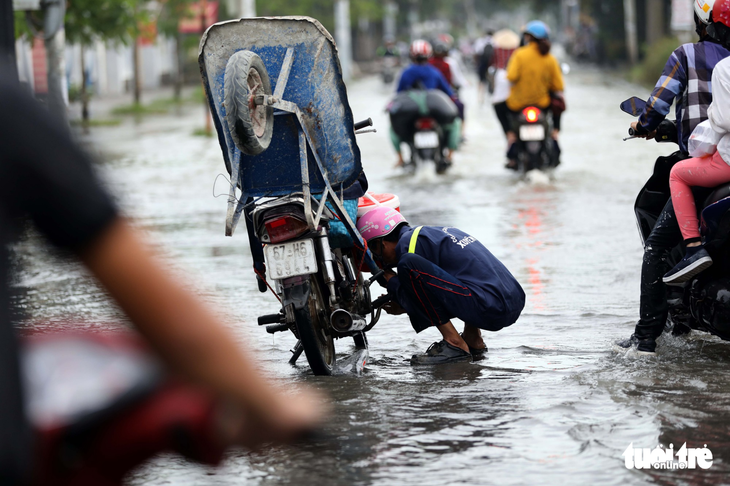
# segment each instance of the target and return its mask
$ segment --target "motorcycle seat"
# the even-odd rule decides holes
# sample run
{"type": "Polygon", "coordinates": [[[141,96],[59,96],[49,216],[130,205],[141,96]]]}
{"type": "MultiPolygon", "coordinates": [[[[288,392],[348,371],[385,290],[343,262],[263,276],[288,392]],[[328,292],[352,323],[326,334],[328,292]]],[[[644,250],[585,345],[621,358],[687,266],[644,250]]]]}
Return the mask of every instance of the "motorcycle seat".
{"type": "Polygon", "coordinates": [[[703,207],[706,207],[720,200],[730,196],[730,182],[716,187],[712,190],[705,200],[703,207]]]}

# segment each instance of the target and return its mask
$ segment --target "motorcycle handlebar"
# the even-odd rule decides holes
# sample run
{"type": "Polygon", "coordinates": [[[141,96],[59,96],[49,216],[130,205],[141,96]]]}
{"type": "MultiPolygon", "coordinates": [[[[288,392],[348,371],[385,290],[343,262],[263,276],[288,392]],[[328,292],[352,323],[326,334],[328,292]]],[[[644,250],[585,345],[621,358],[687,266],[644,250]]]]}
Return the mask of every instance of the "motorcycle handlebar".
{"type": "Polygon", "coordinates": [[[359,130],[369,126],[373,125],[372,119],[368,117],[368,119],[357,122],[353,125],[355,130],[359,130]]]}

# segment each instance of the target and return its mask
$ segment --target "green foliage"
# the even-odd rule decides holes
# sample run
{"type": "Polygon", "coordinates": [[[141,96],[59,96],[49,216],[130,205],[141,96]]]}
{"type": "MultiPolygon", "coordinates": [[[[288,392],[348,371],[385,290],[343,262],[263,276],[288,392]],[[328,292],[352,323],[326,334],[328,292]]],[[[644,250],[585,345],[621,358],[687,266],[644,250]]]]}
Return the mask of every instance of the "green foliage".
{"type": "Polygon", "coordinates": [[[178,28],[180,20],[192,14],[190,7],[194,0],[166,0],[162,5],[161,11],[157,21],[158,31],[163,34],[169,37],[175,37],[178,32],[178,28]]]}
{"type": "Polygon", "coordinates": [[[68,4],[65,21],[66,37],[69,42],[84,45],[89,45],[98,40],[127,42],[137,35],[140,22],[146,20],[148,14],[142,7],[145,0],[70,0],[68,4]]]}
{"type": "Polygon", "coordinates": [[[188,97],[182,99],[168,98],[158,98],[146,104],[131,103],[133,104],[119,106],[113,109],[111,113],[116,116],[137,116],[148,115],[165,114],[187,103],[194,104],[202,104],[205,99],[201,86],[192,91],[188,97]]]}
{"type": "Polygon", "coordinates": [[[672,37],[668,37],[659,40],[649,46],[643,46],[644,56],[642,62],[632,68],[630,72],[630,79],[635,82],[642,84],[648,88],[653,87],[659,78],[668,59],[672,53],[680,44],[677,38],[672,37]]]}
{"type": "Polygon", "coordinates": [[[113,119],[86,120],[77,120],[79,119],[70,120],[71,125],[85,128],[94,127],[113,127],[121,125],[122,120],[118,118],[113,119]]]}
{"type": "Polygon", "coordinates": [[[213,134],[213,132],[204,128],[196,128],[192,133],[193,136],[202,137],[212,138],[213,134]]]}
{"type": "Polygon", "coordinates": [[[302,15],[312,17],[320,21],[329,32],[334,32],[334,0],[256,0],[256,13],[260,16],[283,16],[302,15]]]}
{"type": "MultiPolygon", "coordinates": [[[[256,0],[257,16],[285,16],[300,15],[312,17],[321,22],[326,29],[332,33],[334,32],[334,0],[256,0]]],[[[351,21],[355,26],[358,19],[364,17],[370,20],[381,20],[383,16],[383,2],[379,0],[350,0],[350,13],[351,21]]]]}
{"type": "Polygon", "coordinates": [[[15,11],[14,16],[15,38],[18,39],[22,37],[29,40],[32,38],[32,33],[28,26],[26,22],[25,11],[15,11]]]}

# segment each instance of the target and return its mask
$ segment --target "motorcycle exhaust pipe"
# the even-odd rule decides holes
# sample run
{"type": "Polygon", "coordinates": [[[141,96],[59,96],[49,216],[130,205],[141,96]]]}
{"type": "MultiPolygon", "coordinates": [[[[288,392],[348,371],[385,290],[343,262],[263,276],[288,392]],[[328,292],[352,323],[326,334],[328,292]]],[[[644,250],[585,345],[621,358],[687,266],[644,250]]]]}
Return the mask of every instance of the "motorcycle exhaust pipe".
{"type": "Polygon", "coordinates": [[[354,314],[354,316],[347,311],[342,309],[337,309],[331,314],[330,321],[334,330],[341,333],[361,331],[367,327],[367,323],[365,318],[354,314]]]}

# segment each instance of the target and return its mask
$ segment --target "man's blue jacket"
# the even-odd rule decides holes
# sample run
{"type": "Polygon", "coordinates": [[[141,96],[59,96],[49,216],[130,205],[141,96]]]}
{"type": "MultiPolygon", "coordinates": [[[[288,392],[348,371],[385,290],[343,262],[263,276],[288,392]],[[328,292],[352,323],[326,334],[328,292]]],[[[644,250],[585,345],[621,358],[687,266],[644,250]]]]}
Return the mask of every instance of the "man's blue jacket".
{"type": "MultiPolygon", "coordinates": [[[[456,228],[450,227],[423,226],[419,232],[414,253],[424,258],[459,280],[475,295],[498,313],[505,315],[523,310],[526,295],[520,285],[505,266],[483,245],[474,237],[456,228]]],[[[410,240],[415,228],[405,226],[400,229],[400,235],[396,250],[398,260],[409,251],[410,240]]],[[[388,293],[397,299],[400,290],[400,281],[396,275],[388,283],[388,293]]]]}

